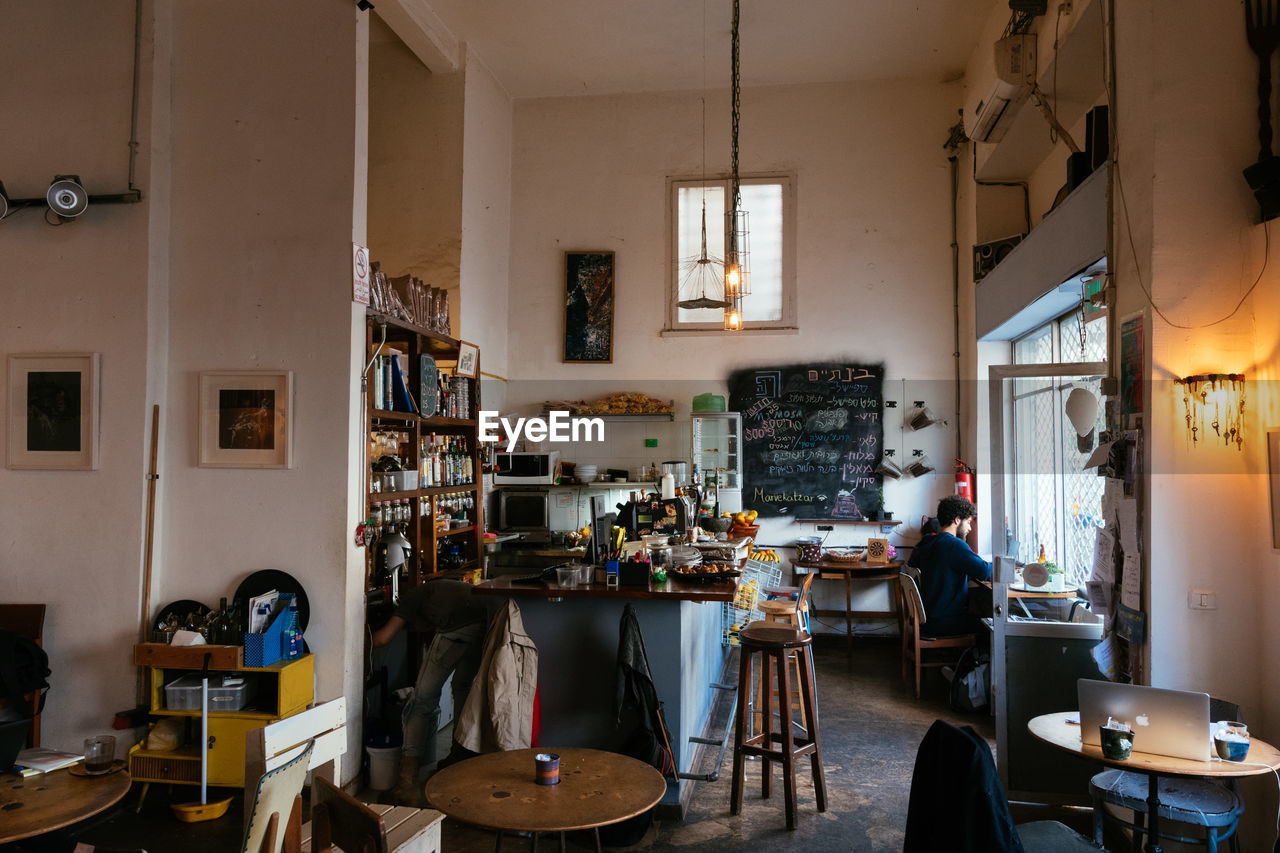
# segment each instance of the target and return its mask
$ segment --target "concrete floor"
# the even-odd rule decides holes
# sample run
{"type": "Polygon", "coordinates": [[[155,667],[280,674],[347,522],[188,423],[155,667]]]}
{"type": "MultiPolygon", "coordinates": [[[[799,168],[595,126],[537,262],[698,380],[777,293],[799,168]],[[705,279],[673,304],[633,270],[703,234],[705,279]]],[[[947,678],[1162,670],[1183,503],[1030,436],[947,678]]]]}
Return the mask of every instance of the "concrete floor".
{"type": "MultiPolygon", "coordinates": [[[[926,671],[924,696],[917,701],[907,683],[901,680],[897,639],[859,639],[851,656],[842,639],[819,638],[815,646],[822,743],[828,788],[828,812],[816,812],[810,775],[803,771],[799,777],[798,829],[790,833],[785,829],[780,768],[776,769],[773,799],[759,799],[760,765],[748,763],[746,792],[742,814],[731,818],[728,810],[732,749],[727,751],[718,782],[697,784],[685,821],[656,821],[639,844],[627,849],[649,851],[677,850],[693,853],[768,849],[772,844],[811,851],[901,851],[915,752],[928,727],[938,718],[972,726],[990,741],[994,736],[993,719],[986,715],[955,715],[946,705],[945,684],[936,670],[926,671]]],[[[135,792],[119,810],[79,831],[80,839],[104,846],[190,853],[222,853],[239,850],[242,813],[237,800],[223,819],[201,824],[181,824],[169,814],[165,789],[155,785],[141,814],[134,814],[135,792]]],[[[442,849],[454,853],[494,850],[494,834],[445,820],[442,849]]],[[[569,835],[569,848],[590,848],[590,834],[569,835]]],[[[503,846],[510,850],[527,849],[528,840],[508,837],[503,846]]],[[[709,772],[715,750],[710,750],[698,772],[709,772]]],[[[178,787],[174,799],[190,799],[190,789],[178,787]]],[[[555,849],[554,840],[545,839],[543,849],[555,849]]],[[[727,700],[719,714],[728,712],[727,700]]],[[[1087,823],[1076,827],[1087,832],[1087,823]]]]}

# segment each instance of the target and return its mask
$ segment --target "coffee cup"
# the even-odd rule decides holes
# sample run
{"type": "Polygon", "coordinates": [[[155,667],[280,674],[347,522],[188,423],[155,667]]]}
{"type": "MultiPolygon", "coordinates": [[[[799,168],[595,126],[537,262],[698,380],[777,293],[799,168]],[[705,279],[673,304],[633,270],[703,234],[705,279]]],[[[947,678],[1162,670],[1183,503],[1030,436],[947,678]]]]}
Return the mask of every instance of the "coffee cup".
{"type": "Polygon", "coordinates": [[[537,753],[535,757],[535,782],[540,785],[555,785],[559,783],[559,768],[560,758],[558,754],[544,753],[537,753]]]}
{"type": "Polygon", "coordinates": [[[85,739],[84,744],[85,758],[84,762],[85,772],[92,774],[104,773],[110,770],[114,762],[115,756],[115,736],[101,735],[85,739]]]}
{"type": "Polygon", "coordinates": [[[1218,721],[1214,727],[1214,743],[1216,754],[1222,759],[1230,761],[1244,761],[1249,751],[1250,739],[1247,726],[1241,722],[1233,721],[1218,721]]]}
{"type": "Polygon", "coordinates": [[[1131,754],[1134,738],[1134,733],[1124,729],[1116,729],[1100,726],[1101,749],[1104,757],[1110,760],[1128,760],[1131,754]]]}

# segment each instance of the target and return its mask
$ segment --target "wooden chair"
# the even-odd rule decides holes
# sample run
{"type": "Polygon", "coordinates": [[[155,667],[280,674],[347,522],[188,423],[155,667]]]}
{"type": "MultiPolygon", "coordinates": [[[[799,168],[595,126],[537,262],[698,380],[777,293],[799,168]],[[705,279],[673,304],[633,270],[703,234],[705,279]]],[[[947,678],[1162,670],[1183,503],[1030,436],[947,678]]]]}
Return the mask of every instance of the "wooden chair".
{"type": "Polygon", "coordinates": [[[285,830],[283,853],[304,853],[336,850],[353,853],[439,853],[442,812],[381,804],[363,804],[346,795],[333,781],[341,778],[340,767],[347,739],[345,699],[338,698],[251,732],[246,735],[246,815],[250,814],[249,792],[258,778],[298,756],[308,743],[312,744],[308,765],[312,772],[312,821],[301,825],[301,798],[287,827],[300,824],[297,834],[285,830]]]}
{"type": "Polygon", "coordinates": [[[909,661],[914,664],[916,698],[920,699],[922,667],[940,667],[952,661],[946,660],[925,660],[926,651],[941,649],[962,650],[977,644],[974,633],[952,636],[933,636],[922,633],[921,628],[927,620],[920,592],[913,577],[905,572],[899,575],[903,607],[902,656],[902,678],[906,680],[909,661]]]}
{"type": "Polygon", "coordinates": [[[250,802],[246,809],[246,822],[241,853],[297,853],[300,849],[302,803],[301,793],[312,755],[313,745],[308,743],[290,759],[260,776],[252,788],[246,787],[246,796],[250,802]]]}
{"type": "MultiPolygon", "coordinates": [[[[7,630],[19,636],[31,639],[39,646],[43,647],[42,636],[43,627],[47,606],[43,604],[10,604],[0,603],[0,629],[7,630]]],[[[40,714],[36,714],[32,720],[28,738],[28,746],[37,748],[40,744],[40,714]]]]}
{"type": "MultiPolygon", "coordinates": [[[[1206,779],[1167,777],[1159,779],[1161,840],[1174,840],[1184,844],[1203,845],[1209,853],[1217,851],[1219,842],[1227,840],[1233,853],[1239,853],[1238,823],[1245,806],[1238,792],[1236,779],[1230,778],[1226,785],[1206,779]],[[1170,822],[1203,827],[1203,837],[1170,834],[1167,829],[1170,822]]],[[[1095,842],[1102,845],[1104,817],[1133,829],[1133,850],[1140,851],[1148,812],[1148,777],[1144,774],[1113,768],[1102,771],[1091,778],[1089,787],[1094,813],[1095,842]],[[1106,804],[1133,811],[1133,820],[1129,821],[1105,808],[1106,804]]],[[[1210,698],[1210,720],[1241,720],[1239,705],[1225,700],[1210,698]]]]}

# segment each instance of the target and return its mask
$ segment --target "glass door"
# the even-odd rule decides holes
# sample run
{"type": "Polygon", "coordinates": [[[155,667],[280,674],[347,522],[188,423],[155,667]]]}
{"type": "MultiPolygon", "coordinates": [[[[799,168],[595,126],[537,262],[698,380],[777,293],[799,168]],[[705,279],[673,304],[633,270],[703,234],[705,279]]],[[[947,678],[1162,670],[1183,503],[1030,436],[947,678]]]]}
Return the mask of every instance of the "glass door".
{"type": "Polygon", "coordinates": [[[1042,714],[1076,709],[1076,679],[1101,677],[1091,653],[1102,637],[1103,624],[1070,594],[1089,573],[1102,484],[1094,469],[1085,467],[1093,442],[1080,441],[1067,413],[1067,401],[1078,387],[1088,391],[1099,400],[1094,436],[1103,426],[1100,385],[1108,369],[1106,362],[998,365],[990,368],[989,398],[992,454],[990,533],[995,563],[992,628],[992,698],[996,718],[997,768],[1010,797],[1031,802],[1085,804],[1090,766],[1035,739],[1027,730],[1027,721],[1042,714]],[[1018,564],[1038,560],[1040,543],[1045,545],[1047,558],[1065,574],[1061,598],[1027,598],[1019,580],[1018,564]]]}

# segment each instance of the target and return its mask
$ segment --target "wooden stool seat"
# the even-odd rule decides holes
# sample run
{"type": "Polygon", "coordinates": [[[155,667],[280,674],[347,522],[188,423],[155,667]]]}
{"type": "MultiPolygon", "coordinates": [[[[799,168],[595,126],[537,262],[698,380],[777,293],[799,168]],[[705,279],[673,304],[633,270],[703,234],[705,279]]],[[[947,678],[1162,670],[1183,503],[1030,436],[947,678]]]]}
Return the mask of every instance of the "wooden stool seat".
{"type": "Polygon", "coordinates": [[[796,603],[794,599],[772,599],[758,602],[757,608],[766,615],[766,621],[793,621],[796,617],[796,603]]]}
{"type": "Polygon", "coordinates": [[[763,798],[770,798],[772,786],[772,761],[782,763],[787,829],[796,829],[796,759],[808,755],[810,759],[818,811],[826,812],[826,791],[821,756],[812,661],[807,649],[812,643],[811,634],[796,627],[782,623],[754,622],[739,633],[740,651],[738,702],[735,724],[735,743],[731,798],[731,814],[736,815],[741,812],[746,756],[761,758],[763,798]],[[769,685],[773,671],[777,674],[777,696],[787,696],[791,694],[789,659],[798,663],[802,714],[809,724],[805,736],[797,737],[792,732],[792,715],[788,702],[786,713],[780,716],[779,731],[773,731],[772,707],[774,691],[769,685]],[[760,654],[760,677],[763,709],[761,732],[750,737],[746,734],[752,658],[760,654]]]}

